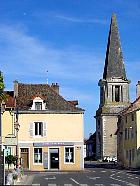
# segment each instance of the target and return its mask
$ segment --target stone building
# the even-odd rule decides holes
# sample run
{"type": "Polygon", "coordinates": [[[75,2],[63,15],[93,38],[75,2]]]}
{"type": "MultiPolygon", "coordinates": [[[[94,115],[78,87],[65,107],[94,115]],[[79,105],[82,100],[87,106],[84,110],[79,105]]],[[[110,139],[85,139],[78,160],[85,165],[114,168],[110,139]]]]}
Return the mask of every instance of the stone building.
{"type": "Polygon", "coordinates": [[[105,65],[104,67],[103,78],[99,80],[98,86],[100,87],[100,102],[98,110],[96,112],[96,117],[95,115],[96,121],[96,154],[97,158],[102,158],[108,156],[117,156],[117,138],[115,134],[115,133],[117,129],[118,113],[130,104],[129,93],[129,86],[130,82],[127,78],[124,63],[121,46],[118,28],[117,23],[116,16],[117,15],[113,14],[111,21],[107,47],[106,54],[105,65]]]}

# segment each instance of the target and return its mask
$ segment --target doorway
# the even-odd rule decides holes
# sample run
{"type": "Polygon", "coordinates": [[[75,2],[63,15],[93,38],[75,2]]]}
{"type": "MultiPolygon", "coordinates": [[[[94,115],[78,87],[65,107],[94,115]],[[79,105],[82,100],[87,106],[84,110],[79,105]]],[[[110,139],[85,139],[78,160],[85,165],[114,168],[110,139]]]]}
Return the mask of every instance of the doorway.
{"type": "Polygon", "coordinates": [[[28,169],[29,169],[29,149],[27,148],[21,148],[21,163],[23,167],[23,168],[28,169]]]}
{"type": "Polygon", "coordinates": [[[50,169],[59,169],[59,149],[57,148],[51,148],[49,149],[50,155],[50,169]]]}

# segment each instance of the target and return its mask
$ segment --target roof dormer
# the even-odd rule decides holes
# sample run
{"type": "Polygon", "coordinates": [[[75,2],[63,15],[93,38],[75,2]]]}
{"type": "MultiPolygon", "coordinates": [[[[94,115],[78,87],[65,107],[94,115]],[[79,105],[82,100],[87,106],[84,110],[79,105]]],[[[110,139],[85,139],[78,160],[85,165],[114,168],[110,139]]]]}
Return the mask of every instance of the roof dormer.
{"type": "Polygon", "coordinates": [[[32,105],[31,110],[46,110],[46,109],[45,106],[46,108],[46,103],[44,101],[40,96],[36,96],[33,100],[33,104],[32,105]]]}

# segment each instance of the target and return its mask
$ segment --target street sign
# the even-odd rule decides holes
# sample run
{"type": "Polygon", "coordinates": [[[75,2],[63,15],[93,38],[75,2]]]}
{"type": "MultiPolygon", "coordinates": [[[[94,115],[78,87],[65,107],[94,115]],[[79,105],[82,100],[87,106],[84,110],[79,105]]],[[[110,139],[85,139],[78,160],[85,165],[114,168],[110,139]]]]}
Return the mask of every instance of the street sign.
{"type": "Polygon", "coordinates": [[[14,136],[15,137],[11,136],[7,136],[6,138],[5,136],[5,141],[4,145],[9,146],[16,146],[17,144],[17,138],[14,136]]]}

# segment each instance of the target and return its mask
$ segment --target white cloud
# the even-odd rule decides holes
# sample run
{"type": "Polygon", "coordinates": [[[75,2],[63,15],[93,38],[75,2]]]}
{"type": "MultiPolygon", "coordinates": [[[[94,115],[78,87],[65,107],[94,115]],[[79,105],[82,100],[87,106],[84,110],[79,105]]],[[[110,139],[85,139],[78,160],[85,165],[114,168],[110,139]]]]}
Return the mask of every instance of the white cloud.
{"type": "Polygon", "coordinates": [[[0,56],[1,62],[0,67],[2,71],[12,74],[14,78],[21,75],[27,78],[32,76],[37,78],[38,80],[40,75],[48,70],[50,78],[52,77],[57,79],[70,80],[75,80],[80,82],[83,81],[88,81],[95,82],[99,77],[100,73],[100,69],[103,63],[99,56],[95,55],[95,54],[92,50],[82,49],[80,47],[76,47],[72,46],[64,49],[59,49],[52,47],[47,43],[42,43],[37,39],[29,35],[21,30],[20,27],[12,27],[1,25],[0,28],[0,49],[1,51],[0,56]]]}
{"type": "Polygon", "coordinates": [[[99,19],[93,18],[92,19],[88,18],[86,19],[75,17],[63,15],[54,15],[54,17],[65,21],[79,23],[88,23],[99,24],[103,24],[103,25],[107,23],[107,21],[103,19],[99,19]]]}

